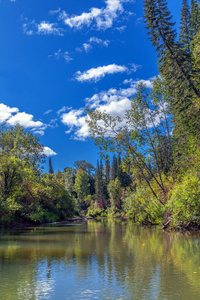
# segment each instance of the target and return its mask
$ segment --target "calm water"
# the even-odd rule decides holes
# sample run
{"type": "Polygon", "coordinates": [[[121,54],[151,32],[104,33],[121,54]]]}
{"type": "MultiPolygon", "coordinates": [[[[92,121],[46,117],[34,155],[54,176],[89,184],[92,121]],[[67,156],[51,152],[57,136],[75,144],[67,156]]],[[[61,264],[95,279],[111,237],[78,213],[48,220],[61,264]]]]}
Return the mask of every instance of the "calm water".
{"type": "Polygon", "coordinates": [[[68,225],[66,224],[27,228],[1,233],[0,238],[0,300],[54,299],[58,300],[71,299],[149,299],[160,299],[191,300],[200,299],[200,236],[175,234],[166,234],[157,228],[144,228],[127,222],[123,223],[111,221],[89,221],[88,223],[68,225]]]}

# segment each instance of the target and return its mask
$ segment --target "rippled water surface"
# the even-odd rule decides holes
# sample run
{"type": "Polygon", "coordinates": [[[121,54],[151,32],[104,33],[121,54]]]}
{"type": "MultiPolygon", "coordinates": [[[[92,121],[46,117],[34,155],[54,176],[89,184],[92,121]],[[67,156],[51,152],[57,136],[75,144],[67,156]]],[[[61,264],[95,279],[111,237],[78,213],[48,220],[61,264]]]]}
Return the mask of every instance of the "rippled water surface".
{"type": "Polygon", "coordinates": [[[148,299],[200,300],[200,235],[165,234],[158,228],[146,228],[134,225],[129,222],[105,221],[90,221],[86,223],[69,225],[65,224],[18,229],[1,232],[0,239],[0,300],[18,300],[53,299],[57,300],[72,299],[148,299]]]}

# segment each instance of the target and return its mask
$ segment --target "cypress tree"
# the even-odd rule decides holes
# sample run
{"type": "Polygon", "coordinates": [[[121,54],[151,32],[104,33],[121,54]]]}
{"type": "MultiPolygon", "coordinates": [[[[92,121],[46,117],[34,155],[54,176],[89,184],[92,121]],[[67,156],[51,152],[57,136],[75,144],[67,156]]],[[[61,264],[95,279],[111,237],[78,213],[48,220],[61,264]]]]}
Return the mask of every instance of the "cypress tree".
{"type": "Polygon", "coordinates": [[[49,174],[54,174],[53,168],[52,164],[51,157],[49,157],[49,174]]]}

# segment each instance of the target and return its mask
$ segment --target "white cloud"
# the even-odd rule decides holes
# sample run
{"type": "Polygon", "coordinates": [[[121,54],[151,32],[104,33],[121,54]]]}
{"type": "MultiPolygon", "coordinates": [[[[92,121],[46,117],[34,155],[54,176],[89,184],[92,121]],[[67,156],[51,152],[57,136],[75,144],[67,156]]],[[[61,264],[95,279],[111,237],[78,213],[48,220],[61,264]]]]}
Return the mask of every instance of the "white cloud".
{"type": "Polygon", "coordinates": [[[43,154],[47,156],[48,157],[57,155],[57,153],[53,151],[53,150],[48,147],[44,147],[43,154]]]}
{"type": "Polygon", "coordinates": [[[64,19],[64,23],[70,27],[72,28],[74,27],[78,29],[79,29],[84,25],[86,25],[88,27],[91,25],[92,21],[96,19],[102,14],[102,10],[97,8],[91,8],[90,12],[88,13],[83,13],[79,16],[68,17],[64,19]]]}
{"type": "MultiPolygon", "coordinates": [[[[130,2],[135,2],[132,0],[104,0],[105,5],[103,7],[99,8],[94,7],[90,8],[89,12],[84,12],[79,15],[73,15],[69,16],[65,11],[60,8],[59,9],[48,12],[53,16],[57,14],[58,18],[57,22],[42,21],[38,23],[34,20],[30,21],[26,18],[25,19],[26,22],[23,24],[23,28],[24,32],[28,35],[38,34],[39,35],[55,35],[64,36],[64,30],[63,25],[58,25],[61,21],[70,28],[79,30],[84,27],[88,27],[92,26],[92,29],[101,30],[105,30],[112,27],[115,20],[121,21],[123,18],[120,19],[118,18],[124,15],[127,17],[133,13],[126,12],[124,8],[124,4],[130,2]]],[[[119,31],[123,31],[125,27],[121,26],[122,27],[117,27],[119,31]]],[[[16,0],[9,0],[14,1],[16,0]]]]}
{"type": "Polygon", "coordinates": [[[63,53],[62,49],[60,49],[52,55],[49,55],[49,57],[55,57],[57,59],[64,58],[66,62],[69,62],[73,60],[73,59],[74,58],[70,57],[69,52],[65,51],[63,53]]]}
{"type": "Polygon", "coordinates": [[[84,42],[83,47],[84,49],[86,53],[87,53],[93,48],[91,44],[85,43],[84,42]]]}
{"type": "Polygon", "coordinates": [[[28,114],[24,112],[19,112],[19,109],[15,107],[12,107],[12,108],[2,103],[0,103],[0,123],[6,122],[6,124],[13,126],[17,125],[18,124],[25,128],[28,128],[36,134],[44,135],[44,133],[45,129],[49,127],[53,127],[53,124],[45,124],[40,121],[34,121],[34,116],[30,114],[28,114]]]}
{"type": "Polygon", "coordinates": [[[20,113],[18,112],[17,114],[9,118],[9,120],[7,122],[8,124],[13,126],[19,124],[25,128],[37,128],[42,126],[43,124],[42,122],[38,121],[33,121],[33,115],[25,113],[25,112],[20,113]]]}
{"type": "Polygon", "coordinates": [[[124,25],[122,26],[114,28],[119,31],[121,33],[128,27],[124,25]]]}
{"type": "Polygon", "coordinates": [[[73,107],[64,106],[59,110],[57,112],[58,116],[59,115],[64,112],[68,110],[71,110],[72,108],[73,107]]]}
{"type": "Polygon", "coordinates": [[[123,81],[123,84],[130,84],[132,87],[139,84],[140,83],[144,84],[146,87],[152,89],[153,87],[153,80],[157,77],[153,77],[147,80],[138,80],[138,81],[131,79],[127,80],[127,79],[123,81]]]}
{"type": "Polygon", "coordinates": [[[111,74],[118,73],[128,72],[129,69],[125,66],[121,65],[111,64],[110,65],[97,67],[98,68],[92,68],[82,73],[80,71],[76,72],[75,77],[76,80],[80,82],[88,81],[92,81],[96,82],[100,80],[106,76],[107,74],[111,74]]]}
{"type": "Polygon", "coordinates": [[[11,117],[13,113],[18,113],[19,109],[15,107],[12,108],[2,103],[0,103],[0,123],[3,123],[4,122],[11,117]]]}
{"type": "Polygon", "coordinates": [[[89,129],[87,124],[85,121],[85,113],[83,108],[76,110],[72,110],[68,113],[64,113],[61,117],[61,120],[64,125],[67,125],[69,129],[65,132],[68,134],[70,133],[75,129],[76,132],[73,138],[79,140],[85,140],[89,135],[89,129]]]}
{"type": "Polygon", "coordinates": [[[105,30],[112,27],[113,25],[114,20],[116,20],[124,11],[123,4],[127,2],[134,2],[131,0],[106,0],[104,1],[106,5],[106,6],[102,8],[94,8],[96,7],[91,8],[89,12],[84,12],[80,15],[75,15],[70,17],[65,13],[67,12],[63,11],[59,14],[59,18],[64,20],[64,23],[70,27],[71,28],[80,29],[84,26],[90,27],[93,24],[97,30],[105,30]]]}
{"type": "Polygon", "coordinates": [[[91,52],[90,51],[93,47],[93,45],[99,45],[104,47],[108,47],[108,46],[110,42],[110,40],[103,40],[99,38],[93,36],[93,37],[90,38],[87,42],[83,43],[82,47],[80,47],[76,48],[76,51],[79,52],[83,52],[83,50],[87,53],[91,52]]]}
{"type": "Polygon", "coordinates": [[[52,112],[52,109],[50,109],[46,111],[45,110],[44,115],[46,115],[52,112]]]}
{"type": "Polygon", "coordinates": [[[28,21],[27,17],[25,20],[27,21],[27,22],[23,24],[23,31],[28,35],[38,34],[39,35],[56,35],[61,36],[65,35],[63,33],[64,29],[63,28],[59,28],[57,23],[51,23],[47,21],[43,21],[38,24],[33,20],[34,21],[28,21]]]}
{"type": "Polygon", "coordinates": [[[89,40],[90,43],[93,43],[104,46],[104,47],[108,47],[108,46],[110,42],[109,40],[105,40],[105,41],[99,38],[93,36],[93,38],[92,36],[89,40]]]}
{"type": "MultiPolygon", "coordinates": [[[[112,88],[107,91],[102,91],[99,93],[95,94],[90,98],[85,98],[86,105],[91,109],[104,111],[113,116],[119,116],[123,120],[121,126],[126,125],[126,121],[125,114],[127,110],[131,108],[131,102],[130,97],[134,96],[137,91],[137,87],[140,82],[146,83],[148,88],[152,88],[152,79],[146,80],[137,80],[129,79],[124,82],[125,84],[129,84],[129,88],[119,88],[121,89],[112,88]]],[[[84,141],[89,135],[89,129],[87,124],[85,120],[86,116],[85,109],[81,108],[77,110],[73,109],[67,113],[61,114],[61,121],[64,125],[68,126],[68,130],[65,132],[68,134],[72,133],[73,134],[72,138],[75,139],[84,141]]]]}
{"type": "Polygon", "coordinates": [[[53,34],[56,35],[63,35],[62,31],[64,30],[60,28],[57,27],[59,26],[55,23],[51,23],[44,21],[41,22],[41,23],[37,25],[37,30],[38,28],[37,32],[38,34],[47,35],[53,34]]]}

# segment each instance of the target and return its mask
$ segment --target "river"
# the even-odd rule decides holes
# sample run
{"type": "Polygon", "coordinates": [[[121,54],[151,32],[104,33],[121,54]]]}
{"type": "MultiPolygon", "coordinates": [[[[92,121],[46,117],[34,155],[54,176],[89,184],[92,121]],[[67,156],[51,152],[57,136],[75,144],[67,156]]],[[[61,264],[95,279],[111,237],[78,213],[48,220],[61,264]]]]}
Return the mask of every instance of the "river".
{"type": "Polygon", "coordinates": [[[84,223],[62,224],[30,227],[6,231],[2,231],[0,237],[0,300],[23,300],[50,299],[54,300],[77,299],[117,299],[152,300],[156,299],[163,300],[193,300],[200,299],[200,235],[173,233],[164,233],[157,227],[148,228],[135,225],[129,222],[111,221],[107,220],[97,221],[92,220],[84,223]]]}

